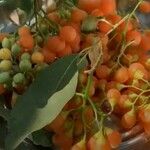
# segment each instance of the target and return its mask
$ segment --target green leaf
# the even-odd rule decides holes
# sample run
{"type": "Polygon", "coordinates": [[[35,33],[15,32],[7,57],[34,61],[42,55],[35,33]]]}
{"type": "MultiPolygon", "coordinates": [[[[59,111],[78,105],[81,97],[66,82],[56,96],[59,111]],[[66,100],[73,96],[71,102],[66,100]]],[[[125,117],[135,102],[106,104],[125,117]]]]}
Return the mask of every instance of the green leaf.
{"type": "Polygon", "coordinates": [[[16,150],[39,150],[39,149],[35,147],[35,146],[30,143],[24,142],[23,144],[22,142],[16,150]]]}
{"type": "MultiPolygon", "coordinates": [[[[39,108],[37,105],[36,100],[31,98],[33,94],[37,94],[38,96],[42,93],[39,92],[41,91],[43,87],[39,83],[39,88],[38,92],[34,93],[29,93],[31,94],[29,98],[23,96],[15,106],[13,110],[12,111],[11,116],[8,122],[9,132],[9,133],[6,139],[6,146],[5,150],[12,150],[16,148],[23,140],[33,132],[38,130],[42,128],[53,121],[61,111],[67,102],[74,96],[76,89],[78,78],[78,72],[76,69],[76,73],[73,76],[70,81],[64,88],[59,91],[55,93],[50,97],[49,97],[47,105],[43,108],[39,108]]],[[[53,81],[54,77],[50,79],[53,81]]],[[[49,80],[44,78],[43,78],[43,80],[49,80]]],[[[63,68],[63,63],[62,66],[63,68]]],[[[42,98],[41,101],[43,100],[42,98]]]]}
{"type": "Polygon", "coordinates": [[[0,116],[0,149],[4,149],[5,141],[6,136],[7,132],[7,125],[6,121],[2,118],[0,116]]]}
{"type": "Polygon", "coordinates": [[[0,6],[4,5],[6,2],[6,0],[0,0],[0,6]]]}
{"type": "Polygon", "coordinates": [[[51,138],[50,137],[46,132],[47,131],[41,130],[40,130],[33,132],[29,137],[29,138],[35,145],[39,145],[45,147],[50,147],[51,145],[51,141],[50,143],[51,138]]]}
{"type": "Polygon", "coordinates": [[[10,110],[8,110],[8,109],[4,107],[4,102],[5,104],[4,100],[5,101],[3,96],[1,94],[0,99],[0,116],[6,120],[7,121],[10,115],[10,110]]]}
{"type": "Polygon", "coordinates": [[[78,61],[78,70],[82,70],[86,67],[88,66],[88,61],[86,57],[87,56],[83,56],[79,58],[78,61]]]}
{"type": "Polygon", "coordinates": [[[0,106],[0,116],[4,118],[6,120],[8,120],[10,115],[10,111],[2,106],[0,106]]]}

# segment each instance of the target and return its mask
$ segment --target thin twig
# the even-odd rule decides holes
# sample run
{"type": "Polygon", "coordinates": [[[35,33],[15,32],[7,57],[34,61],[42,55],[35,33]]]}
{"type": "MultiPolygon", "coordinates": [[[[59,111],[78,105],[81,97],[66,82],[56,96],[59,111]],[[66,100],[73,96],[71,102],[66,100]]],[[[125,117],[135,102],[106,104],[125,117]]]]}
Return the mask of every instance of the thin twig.
{"type": "Polygon", "coordinates": [[[112,32],[125,21],[129,16],[129,14],[127,15],[121,20],[116,24],[114,25],[112,29],[107,32],[106,35],[108,35],[112,32]]]}

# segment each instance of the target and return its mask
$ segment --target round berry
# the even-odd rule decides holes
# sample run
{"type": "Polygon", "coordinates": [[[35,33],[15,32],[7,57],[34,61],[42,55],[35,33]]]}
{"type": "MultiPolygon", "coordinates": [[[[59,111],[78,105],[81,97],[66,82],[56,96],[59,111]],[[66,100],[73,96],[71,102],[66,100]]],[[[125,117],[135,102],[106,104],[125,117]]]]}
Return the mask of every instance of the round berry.
{"type": "Polygon", "coordinates": [[[44,62],[44,55],[40,52],[34,52],[31,57],[32,62],[35,64],[40,64],[44,62]]]}
{"type": "Polygon", "coordinates": [[[30,60],[31,59],[31,55],[28,53],[23,53],[21,56],[21,60],[30,60]]]}
{"type": "Polygon", "coordinates": [[[90,16],[89,16],[85,18],[82,23],[82,27],[81,27],[83,32],[89,33],[90,32],[96,31],[98,22],[96,17],[90,16]]]}
{"type": "Polygon", "coordinates": [[[35,39],[38,44],[41,44],[43,41],[42,37],[38,35],[38,37],[37,35],[35,39]]]}
{"type": "Polygon", "coordinates": [[[8,38],[4,38],[2,42],[2,47],[5,48],[10,48],[11,46],[11,42],[8,38]]]}
{"type": "Polygon", "coordinates": [[[148,1],[142,1],[142,2],[139,6],[139,8],[140,12],[145,13],[150,13],[150,2],[148,1]]]}
{"type": "Polygon", "coordinates": [[[11,49],[12,53],[12,55],[16,56],[17,55],[20,53],[21,49],[19,45],[15,43],[16,44],[13,44],[11,49]]]}
{"type": "Polygon", "coordinates": [[[21,61],[19,65],[19,67],[22,72],[26,72],[31,70],[32,66],[32,65],[30,61],[26,59],[25,59],[21,60],[21,61]]]}
{"type": "Polygon", "coordinates": [[[7,48],[3,48],[1,49],[0,50],[0,59],[7,60],[11,59],[11,51],[7,48]]]}
{"type": "Polygon", "coordinates": [[[9,39],[10,41],[12,47],[15,42],[17,40],[13,37],[12,37],[9,39]]]}
{"type": "Polygon", "coordinates": [[[4,72],[0,73],[0,84],[4,84],[8,82],[10,78],[10,74],[7,72],[4,72]]]}
{"type": "Polygon", "coordinates": [[[129,72],[127,68],[123,67],[120,68],[116,71],[114,79],[116,79],[114,80],[120,83],[124,83],[127,82],[130,76],[129,77],[129,72]]]}
{"type": "Polygon", "coordinates": [[[2,60],[0,64],[0,70],[3,71],[8,71],[12,69],[12,62],[9,60],[2,60]]]}
{"type": "Polygon", "coordinates": [[[13,78],[13,82],[16,84],[20,84],[24,82],[25,78],[24,74],[22,73],[17,73],[13,78]]]}
{"type": "Polygon", "coordinates": [[[61,28],[60,31],[60,37],[66,41],[66,42],[70,42],[74,41],[77,35],[77,33],[75,29],[71,26],[65,26],[61,28]]]}

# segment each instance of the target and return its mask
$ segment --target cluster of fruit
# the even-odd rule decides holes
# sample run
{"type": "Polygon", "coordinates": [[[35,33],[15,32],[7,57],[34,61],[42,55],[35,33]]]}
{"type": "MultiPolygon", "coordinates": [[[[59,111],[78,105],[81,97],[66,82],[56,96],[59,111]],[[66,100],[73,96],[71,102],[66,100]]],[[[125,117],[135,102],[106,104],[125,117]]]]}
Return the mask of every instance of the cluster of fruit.
{"type": "MultiPolygon", "coordinates": [[[[122,138],[121,133],[134,129],[137,124],[145,131],[146,135],[150,135],[150,119],[148,116],[150,112],[149,96],[150,92],[150,71],[149,55],[150,45],[149,41],[150,39],[150,32],[146,30],[141,30],[138,20],[132,16],[134,12],[124,17],[118,14],[116,10],[116,2],[113,0],[104,1],[106,0],[100,0],[91,1],[79,0],[78,7],[72,10],[70,20],[65,21],[59,19],[59,15],[56,10],[48,14],[49,18],[62,26],[71,25],[79,33],[81,42],[80,43],[80,52],[85,51],[91,52],[94,48],[95,44],[99,43],[94,41],[100,41],[102,46],[102,59],[90,78],[85,70],[90,69],[90,65],[82,72],[80,73],[79,82],[76,95],[65,107],[61,114],[56,118],[54,122],[47,126],[46,129],[55,133],[53,137],[53,143],[61,149],[65,150],[69,149],[76,150],[82,149],[97,150],[101,149],[104,150],[115,149],[121,144],[122,138]],[[120,128],[111,128],[105,124],[105,120],[110,117],[110,118],[115,115],[119,121],[116,123],[120,128]],[[90,85],[88,84],[90,79],[90,85]]],[[[149,10],[150,3],[146,1],[138,3],[137,8],[143,13],[149,13],[150,9],[149,10]]],[[[98,56],[100,53],[95,52],[98,56]]]]}
{"type": "Polygon", "coordinates": [[[24,26],[19,28],[17,33],[12,35],[7,35],[1,34],[0,38],[2,45],[0,52],[0,94],[5,93],[8,89],[19,93],[20,87],[28,87],[30,83],[34,80],[34,77],[39,70],[60,58],[74,53],[78,53],[85,56],[88,60],[89,64],[79,75],[79,81],[76,94],[67,104],[59,115],[52,123],[45,127],[46,131],[54,132],[53,143],[62,150],[108,150],[117,148],[121,144],[122,138],[121,133],[131,129],[138,124],[142,128],[146,135],[150,136],[150,54],[150,31],[141,28],[137,17],[135,17],[135,12],[138,8],[142,13],[150,13],[150,2],[146,1],[140,0],[133,11],[125,16],[121,16],[117,11],[115,0],[79,0],[77,7],[72,7],[70,17],[66,19],[62,18],[56,8],[52,12],[47,11],[44,21],[38,21],[35,28],[24,26]],[[118,118],[117,128],[111,128],[106,122],[114,116],[118,118]],[[60,27],[58,33],[52,34],[50,29],[49,20],[60,27]]]}

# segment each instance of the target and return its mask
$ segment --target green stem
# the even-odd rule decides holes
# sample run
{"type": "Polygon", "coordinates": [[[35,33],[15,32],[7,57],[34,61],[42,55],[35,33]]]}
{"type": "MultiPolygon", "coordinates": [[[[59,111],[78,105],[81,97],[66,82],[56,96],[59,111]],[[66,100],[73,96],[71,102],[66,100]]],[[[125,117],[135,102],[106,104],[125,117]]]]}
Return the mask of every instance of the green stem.
{"type": "Polygon", "coordinates": [[[127,20],[125,29],[123,33],[125,37],[127,30],[127,28],[129,21],[134,14],[135,12],[136,11],[143,0],[139,0],[139,1],[133,10],[129,15],[127,20]]]}
{"type": "Polygon", "coordinates": [[[89,74],[86,88],[85,89],[84,99],[87,100],[89,96],[89,92],[92,81],[92,79],[93,75],[91,74],[89,74]]]}
{"type": "Polygon", "coordinates": [[[58,34],[59,27],[60,26],[48,18],[46,13],[41,7],[41,10],[44,15],[44,17],[47,21],[50,27],[56,31],[54,32],[57,32],[58,34]]]}
{"type": "Polygon", "coordinates": [[[45,40],[45,36],[41,31],[38,25],[38,16],[39,12],[38,14],[39,4],[37,0],[34,0],[34,9],[35,23],[36,31],[39,31],[40,34],[43,39],[45,40]]]}
{"type": "Polygon", "coordinates": [[[101,115],[100,126],[100,130],[103,131],[103,129],[104,117],[102,113],[101,115]]]}
{"type": "Polygon", "coordinates": [[[118,56],[117,63],[117,67],[118,65],[122,66],[122,64],[120,62],[121,57],[123,56],[126,49],[126,48],[132,44],[132,42],[134,42],[133,40],[131,43],[127,43],[126,45],[126,36],[128,25],[129,22],[131,18],[134,14],[137,9],[143,0],[140,0],[135,7],[132,12],[128,15],[127,16],[127,20],[126,24],[125,29],[122,35],[122,44],[119,57],[118,56]]]}
{"type": "Polygon", "coordinates": [[[108,31],[106,35],[109,35],[111,33],[121,24],[129,17],[129,13],[128,15],[123,18],[123,19],[113,26],[113,27],[109,32],[108,31]]]}
{"type": "Polygon", "coordinates": [[[125,44],[125,41],[123,41],[123,44],[119,55],[117,59],[117,64],[121,66],[123,65],[120,63],[120,60],[125,53],[126,49],[133,43],[135,42],[133,41],[129,42],[131,43],[125,44]]]}
{"type": "Polygon", "coordinates": [[[84,134],[83,138],[85,141],[86,137],[86,123],[84,113],[84,109],[86,105],[86,101],[88,100],[89,94],[88,95],[89,91],[92,81],[92,74],[88,76],[87,86],[86,87],[84,92],[82,93],[78,93],[77,91],[76,95],[82,97],[83,98],[82,111],[82,121],[84,128],[84,134]]]}
{"type": "Polygon", "coordinates": [[[88,100],[90,104],[91,105],[94,112],[95,118],[96,123],[99,129],[99,124],[98,117],[97,110],[94,104],[90,98],[88,98],[88,100]]]}
{"type": "Polygon", "coordinates": [[[86,137],[86,124],[84,112],[85,104],[86,104],[85,100],[83,100],[82,111],[82,119],[84,130],[84,134],[83,138],[85,141],[86,137]]]}

